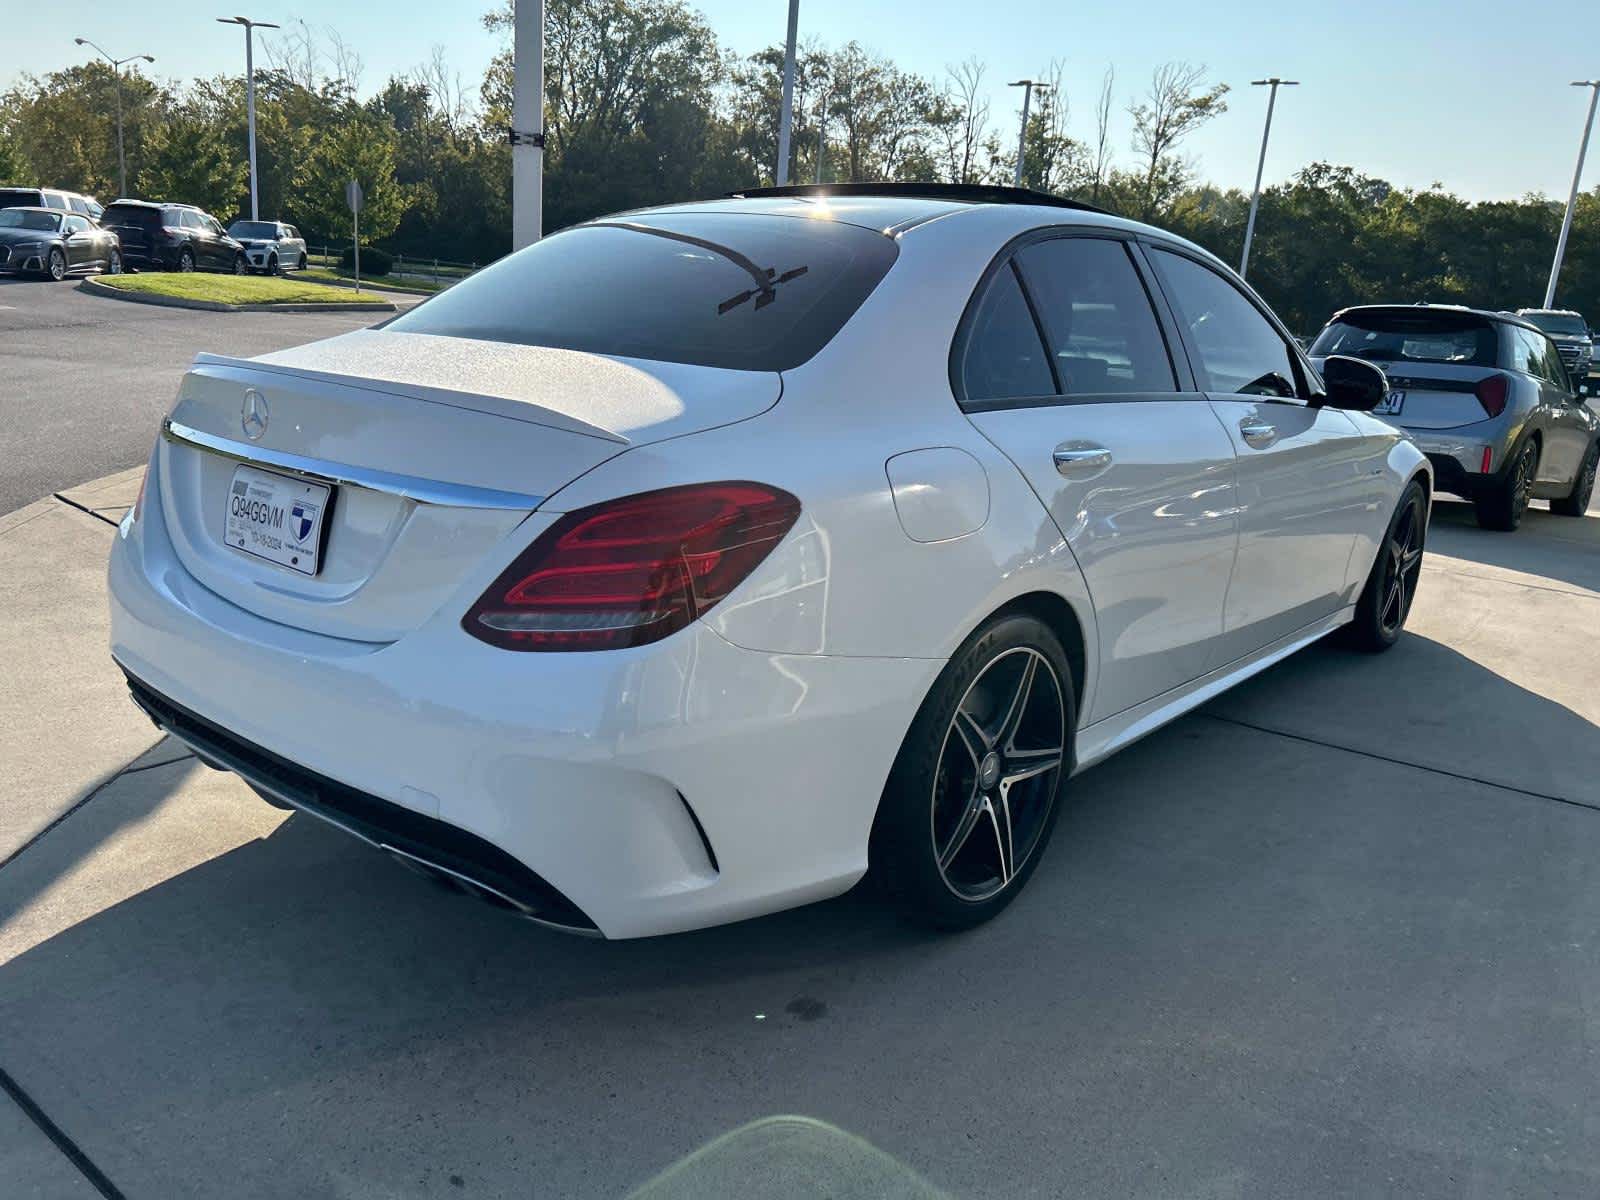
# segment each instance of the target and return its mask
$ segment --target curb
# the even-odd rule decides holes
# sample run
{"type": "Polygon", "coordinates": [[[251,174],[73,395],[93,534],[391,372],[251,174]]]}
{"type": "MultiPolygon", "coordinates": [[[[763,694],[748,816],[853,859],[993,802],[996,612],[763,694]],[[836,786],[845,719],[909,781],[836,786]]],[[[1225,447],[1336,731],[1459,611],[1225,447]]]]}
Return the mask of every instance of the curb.
{"type": "Polygon", "coordinates": [[[88,294],[130,302],[186,309],[222,312],[379,312],[391,313],[398,311],[396,305],[386,300],[368,302],[329,303],[306,302],[302,303],[254,304],[229,305],[225,303],[126,291],[100,282],[92,278],[84,278],[77,289],[88,294]]]}
{"type": "MultiPolygon", "coordinates": [[[[419,302],[449,289],[454,283],[442,284],[436,292],[417,291],[375,284],[363,278],[362,285],[363,291],[372,291],[419,302]]],[[[353,289],[354,285],[352,281],[341,280],[337,281],[317,278],[305,278],[292,273],[288,278],[294,278],[301,282],[323,286],[348,289],[353,289]]]]}

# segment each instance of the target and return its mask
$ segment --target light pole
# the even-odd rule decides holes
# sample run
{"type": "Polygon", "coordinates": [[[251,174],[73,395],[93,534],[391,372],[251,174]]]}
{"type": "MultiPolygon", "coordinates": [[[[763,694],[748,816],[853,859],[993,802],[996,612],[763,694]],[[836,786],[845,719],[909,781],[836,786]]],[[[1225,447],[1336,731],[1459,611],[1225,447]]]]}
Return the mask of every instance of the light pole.
{"type": "Polygon", "coordinates": [[[1600,80],[1574,81],[1571,86],[1589,87],[1592,91],[1591,100],[1577,159],[1572,186],[1567,205],[1543,304],[1546,309],[1553,307],[1558,279],[1561,269],[1573,219],[1588,142],[1595,119],[1597,102],[1600,102],[1600,80]]]}
{"type": "Polygon", "coordinates": [[[1280,86],[1299,86],[1299,81],[1281,79],[1277,77],[1252,81],[1252,86],[1269,86],[1269,99],[1255,182],[1249,209],[1239,272],[1242,279],[1245,275],[1248,263],[1259,201],[1265,159],[1277,91],[1280,86]]]}
{"type": "Polygon", "coordinates": [[[778,157],[775,173],[775,183],[780,186],[788,183],[792,118],[793,90],[796,61],[796,47],[799,0],[789,0],[786,47],[783,74],[779,132],[778,157]]]}
{"type": "Polygon", "coordinates": [[[112,64],[114,73],[114,85],[116,100],[116,120],[119,169],[119,197],[127,197],[127,189],[123,131],[123,119],[120,89],[121,65],[138,60],[142,60],[152,64],[155,60],[152,56],[145,54],[116,59],[90,40],[80,37],[74,39],[77,45],[90,47],[112,64]]]}
{"type": "Polygon", "coordinates": [[[257,21],[241,16],[228,18],[217,18],[218,23],[235,24],[243,27],[245,32],[246,62],[248,149],[250,193],[250,215],[252,220],[259,220],[256,157],[256,131],[253,59],[253,32],[254,28],[273,29],[281,28],[276,24],[257,21]]]}
{"type": "Polygon", "coordinates": [[[512,243],[514,251],[535,243],[542,235],[542,179],[545,138],[543,113],[544,83],[544,0],[514,0],[513,115],[509,136],[512,149],[512,243]]]}
{"type": "Polygon", "coordinates": [[[1045,93],[1051,90],[1051,85],[1038,82],[1028,79],[1010,82],[1007,86],[1024,88],[1024,98],[1022,106],[1017,154],[1014,172],[1013,187],[1022,187],[1026,131],[1029,115],[1031,95],[1035,92],[1045,93]]]}

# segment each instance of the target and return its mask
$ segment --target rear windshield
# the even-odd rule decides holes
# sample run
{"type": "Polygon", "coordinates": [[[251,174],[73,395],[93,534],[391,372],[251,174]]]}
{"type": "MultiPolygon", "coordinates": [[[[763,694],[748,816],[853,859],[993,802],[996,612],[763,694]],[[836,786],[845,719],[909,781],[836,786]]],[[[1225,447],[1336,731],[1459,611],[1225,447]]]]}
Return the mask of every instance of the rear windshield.
{"type": "Polygon", "coordinates": [[[1548,333],[1581,336],[1587,334],[1587,328],[1582,318],[1574,314],[1558,313],[1523,313],[1523,318],[1548,333]]]}
{"type": "Polygon", "coordinates": [[[555,234],[485,269],[386,325],[391,330],[537,345],[656,360],[753,370],[784,370],[808,360],[831,339],[876,286],[896,258],[896,243],[876,231],[826,220],[758,215],[700,213],[632,216],[580,226],[555,234]]]}
{"type": "Polygon", "coordinates": [[[1468,314],[1410,312],[1347,313],[1324,328],[1309,351],[1316,356],[1339,354],[1386,362],[1440,363],[1467,366],[1496,366],[1498,336],[1491,322],[1468,314]]]}
{"type": "Polygon", "coordinates": [[[40,191],[27,189],[6,189],[0,191],[0,209],[15,207],[44,207],[43,195],[40,191]]]}
{"type": "Polygon", "coordinates": [[[228,233],[235,238],[247,238],[274,239],[278,236],[277,225],[267,222],[241,220],[233,223],[228,229],[228,233]]]}
{"type": "Polygon", "coordinates": [[[148,226],[160,225],[161,221],[161,210],[129,205],[121,205],[113,203],[105,208],[101,218],[101,225],[148,226]]]}

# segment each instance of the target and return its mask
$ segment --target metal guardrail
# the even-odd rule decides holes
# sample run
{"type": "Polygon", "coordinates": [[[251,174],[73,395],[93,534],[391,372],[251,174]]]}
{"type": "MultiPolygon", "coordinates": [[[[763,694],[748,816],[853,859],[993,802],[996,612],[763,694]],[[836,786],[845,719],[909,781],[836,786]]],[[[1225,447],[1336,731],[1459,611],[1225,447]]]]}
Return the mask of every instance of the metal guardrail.
{"type": "MultiPolygon", "coordinates": [[[[427,280],[437,284],[453,283],[469,276],[479,269],[482,264],[453,262],[448,260],[394,254],[387,278],[427,280]]],[[[321,246],[308,246],[307,257],[310,265],[339,270],[341,254],[346,247],[325,244],[321,246]]],[[[386,276],[369,276],[375,280],[386,276]]]]}

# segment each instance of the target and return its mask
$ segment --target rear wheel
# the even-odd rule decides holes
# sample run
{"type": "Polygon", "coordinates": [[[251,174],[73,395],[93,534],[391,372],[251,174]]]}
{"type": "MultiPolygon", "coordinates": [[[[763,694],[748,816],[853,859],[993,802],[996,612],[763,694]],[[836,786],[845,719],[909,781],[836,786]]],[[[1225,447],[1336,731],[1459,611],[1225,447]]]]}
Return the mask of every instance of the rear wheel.
{"type": "Polygon", "coordinates": [[[1600,441],[1596,441],[1590,448],[1580,468],[1572,490],[1568,496],[1553,500],[1549,503],[1551,511],[1559,515],[1581,517],[1585,515],[1592,498],[1597,476],[1597,470],[1600,466],[1600,441]]]}
{"type": "Polygon", "coordinates": [[[1070,766],[1070,738],[1075,727],[1075,703],[1067,657],[1056,635],[1037,618],[1019,614],[994,619],[974,634],[952,658],[921,707],[905,739],[882,797],[870,844],[872,871],[886,894],[914,921],[955,930],[975,926],[999,913],[1025,885],[1049,840],[1070,766]]]}
{"type": "Polygon", "coordinates": [[[195,258],[193,252],[190,248],[186,247],[180,251],[177,268],[179,272],[188,273],[195,271],[195,258]]]}
{"type": "Polygon", "coordinates": [[[1512,465],[1493,489],[1475,498],[1475,509],[1480,527],[1500,531],[1513,531],[1518,528],[1528,507],[1539,461],[1539,444],[1530,439],[1518,451],[1512,465]]]}
{"type": "Polygon", "coordinates": [[[1421,484],[1413,480],[1404,492],[1387,529],[1371,571],[1357,603],[1355,618],[1347,628],[1346,638],[1355,648],[1371,652],[1385,651],[1398,641],[1413,601],[1420,576],[1427,524],[1427,499],[1421,484]]]}
{"type": "Polygon", "coordinates": [[[307,267],[307,259],[306,255],[302,253],[299,258],[298,263],[298,269],[304,271],[307,267]]]}

